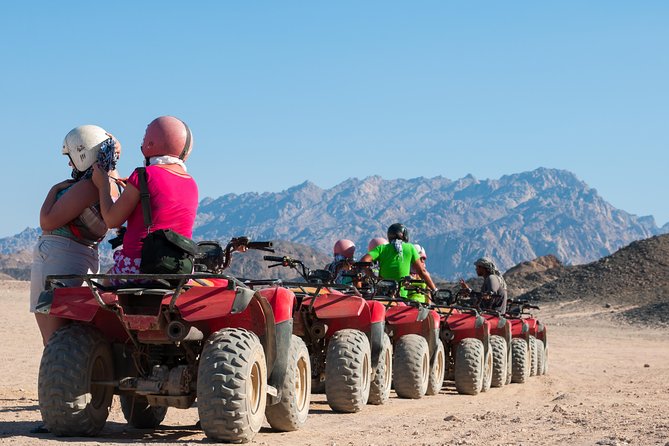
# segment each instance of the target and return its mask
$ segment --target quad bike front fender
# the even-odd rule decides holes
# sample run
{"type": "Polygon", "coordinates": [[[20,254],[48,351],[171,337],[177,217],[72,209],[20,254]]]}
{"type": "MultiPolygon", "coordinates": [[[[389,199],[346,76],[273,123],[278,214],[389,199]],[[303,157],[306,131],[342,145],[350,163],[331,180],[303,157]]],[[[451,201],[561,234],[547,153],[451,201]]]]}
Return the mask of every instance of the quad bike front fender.
{"type": "Polygon", "coordinates": [[[509,319],[511,327],[511,333],[513,338],[520,338],[529,339],[529,325],[522,319],[509,319]]]}
{"type": "Polygon", "coordinates": [[[408,334],[416,334],[424,337],[427,341],[431,358],[436,349],[436,341],[438,336],[440,321],[440,316],[436,311],[427,309],[423,307],[418,307],[406,305],[397,305],[387,309],[386,316],[386,323],[394,341],[408,334]]]}
{"type": "Polygon", "coordinates": [[[464,313],[460,313],[458,314],[451,314],[444,320],[445,328],[449,330],[452,334],[452,342],[455,344],[466,338],[476,338],[482,341],[486,346],[490,333],[490,325],[486,319],[479,315],[464,313]]]}
{"type": "Polygon", "coordinates": [[[309,304],[313,301],[313,308],[317,318],[322,320],[329,319],[356,318],[360,316],[363,311],[367,306],[365,300],[359,296],[336,293],[326,293],[303,301],[303,305],[309,304]]]}
{"type": "Polygon", "coordinates": [[[530,335],[533,336],[538,337],[539,325],[540,325],[537,319],[536,319],[532,317],[528,317],[530,318],[525,318],[524,321],[528,326],[528,330],[530,335]]]}

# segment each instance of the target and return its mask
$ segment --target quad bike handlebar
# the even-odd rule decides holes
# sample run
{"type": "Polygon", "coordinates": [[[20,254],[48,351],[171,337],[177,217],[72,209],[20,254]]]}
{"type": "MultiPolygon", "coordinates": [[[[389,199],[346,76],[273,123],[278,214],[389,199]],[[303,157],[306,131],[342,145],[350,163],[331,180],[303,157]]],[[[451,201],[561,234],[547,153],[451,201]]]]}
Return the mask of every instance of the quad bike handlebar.
{"type": "Polygon", "coordinates": [[[263,260],[267,261],[278,262],[267,267],[271,268],[279,266],[288,267],[292,269],[295,269],[298,273],[305,281],[309,281],[310,270],[306,267],[302,261],[292,258],[288,256],[263,256],[263,260]]]}
{"type": "Polygon", "coordinates": [[[232,251],[244,251],[248,249],[255,249],[270,252],[274,252],[272,241],[261,241],[253,242],[246,236],[241,237],[236,237],[231,239],[223,249],[221,245],[218,241],[204,241],[198,242],[198,252],[195,257],[196,271],[205,272],[217,273],[222,271],[229,267],[232,257],[232,251]]]}
{"type": "Polygon", "coordinates": [[[507,314],[516,317],[522,314],[528,314],[529,312],[525,310],[540,310],[540,307],[536,305],[530,304],[527,299],[508,299],[507,314]]]}

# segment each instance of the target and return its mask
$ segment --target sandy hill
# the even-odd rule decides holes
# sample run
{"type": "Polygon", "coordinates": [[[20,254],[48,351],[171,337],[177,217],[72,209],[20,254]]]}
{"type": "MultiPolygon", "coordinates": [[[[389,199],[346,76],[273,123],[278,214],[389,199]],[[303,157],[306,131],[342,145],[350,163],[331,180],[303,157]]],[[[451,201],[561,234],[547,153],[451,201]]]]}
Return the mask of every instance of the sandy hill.
{"type": "Polygon", "coordinates": [[[621,316],[628,319],[652,324],[656,322],[669,324],[669,235],[665,234],[634,242],[610,255],[585,265],[572,267],[562,270],[556,279],[523,294],[522,297],[540,301],[563,300],[580,300],[588,303],[606,306],[629,307],[621,316]]]}

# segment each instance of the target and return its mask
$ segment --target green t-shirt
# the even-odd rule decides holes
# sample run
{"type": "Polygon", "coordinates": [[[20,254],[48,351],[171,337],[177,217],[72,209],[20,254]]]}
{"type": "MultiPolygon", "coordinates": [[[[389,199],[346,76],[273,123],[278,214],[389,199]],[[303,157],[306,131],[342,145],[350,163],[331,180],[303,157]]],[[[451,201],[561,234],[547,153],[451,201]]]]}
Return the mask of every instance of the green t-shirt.
{"type": "MultiPolygon", "coordinates": [[[[400,257],[392,243],[380,245],[376,247],[368,253],[372,259],[379,262],[379,276],[384,279],[388,279],[400,281],[405,277],[410,275],[410,270],[412,263],[419,259],[419,254],[414,245],[410,243],[402,242],[402,257],[400,257]]],[[[407,290],[401,289],[399,294],[403,297],[407,297],[407,290]]]]}

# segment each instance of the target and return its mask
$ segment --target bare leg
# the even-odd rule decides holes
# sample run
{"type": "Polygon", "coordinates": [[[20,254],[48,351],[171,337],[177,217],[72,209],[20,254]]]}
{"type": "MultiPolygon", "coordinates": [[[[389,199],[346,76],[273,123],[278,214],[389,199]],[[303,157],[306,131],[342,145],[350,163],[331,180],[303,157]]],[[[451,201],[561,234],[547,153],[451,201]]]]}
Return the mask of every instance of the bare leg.
{"type": "Polygon", "coordinates": [[[35,313],[35,317],[43,340],[43,344],[45,347],[51,335],[60,328],[68,323],[67,319],[63,319],[39,313],[35,313]]]}

